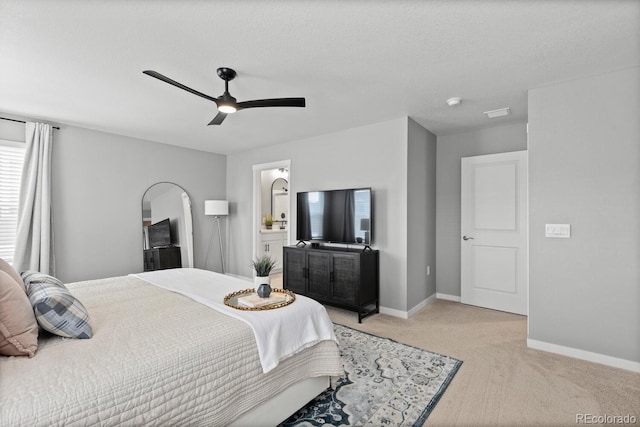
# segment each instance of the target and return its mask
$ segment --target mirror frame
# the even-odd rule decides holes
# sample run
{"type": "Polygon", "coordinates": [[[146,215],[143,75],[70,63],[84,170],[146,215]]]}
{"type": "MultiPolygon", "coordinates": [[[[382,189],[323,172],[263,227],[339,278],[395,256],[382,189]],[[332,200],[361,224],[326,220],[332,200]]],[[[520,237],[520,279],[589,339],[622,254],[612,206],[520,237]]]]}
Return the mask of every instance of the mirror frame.
{"type": "Polygon", "coordinates": [[[186,239],[186,244],[181,243],[181,247],[186,246],[188,253],[186,258],[188,262],[185,266],[183,262],[183,267],[187,267],[194,268],[193,233],[193,221],[192,202],[188,192],[181,186],[175,182],[165,181],[161,181],[152,184],[145,190],[142,196],[141,203],[142,227],[143,250],[147,249],[146,239],[144,231],[144,222],[145,218],[144,214],[145,210],[145,199],[148,195],[149,191],[157,185],[166,184],[172,185],[178,188],[182,194],[186,195],[188,201],[190,217],[188,221],[185,219],[184,235],[186,239]]]}
{"type": "MultiPolygon", "coordinates": [[[[271,185],[271,214],[274,221],[280,221],[283,219],[280,217],[276,218],[274,211],[275,200],[274,187],[277,181],[284,181],[284,183],[286,183],[287,190],[284,192],[288,194],[288,191],[289,183],[287,179],[280,177],[274,180],[271,185]]],[[[286,218],[286,222],[290,219],[286,218]]],[[[290,217],[290,212],[289,215],[290,217]]]]}

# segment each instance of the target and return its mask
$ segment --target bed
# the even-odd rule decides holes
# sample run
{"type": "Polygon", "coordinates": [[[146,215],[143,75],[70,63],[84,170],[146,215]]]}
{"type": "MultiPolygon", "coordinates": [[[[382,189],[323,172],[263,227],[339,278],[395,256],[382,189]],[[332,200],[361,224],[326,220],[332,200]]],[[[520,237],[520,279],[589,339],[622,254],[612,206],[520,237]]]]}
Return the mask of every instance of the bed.
{"type": "MultiPolygon", "coordinates": [[[[329,377],[341,375],[343,370],[336,342],[320,335],[314,340],[303,343],[270,368],[261,358],[254,329],[246,321],[212,308],[187,292],[188,296],[162,288],[164,283],[176,280],[174,274],[199,275],[201,281],[210,276],[210,286],[219,292],[250,287],[250,282],[196,269],[175,269],[167,278],[160,272],[150,279],[143,274],[67,284],[68,288],[84,305],[90,314],[93,331],[92,339],[72,339],[40,334],[36,357],[0,357],[0,426],[169,425],[275,425],[329,386],[329,377]]],[[[316,303],[298,295],[296,301],[287,307],[266,311],[282,325],[301,322],[289,318],[295,307],[316,303]]],[[[268,336],[267,347],[277,341],[278,337],[268,336]]],[[[325,325],[320,314],[313,322],[325,325]]]]}

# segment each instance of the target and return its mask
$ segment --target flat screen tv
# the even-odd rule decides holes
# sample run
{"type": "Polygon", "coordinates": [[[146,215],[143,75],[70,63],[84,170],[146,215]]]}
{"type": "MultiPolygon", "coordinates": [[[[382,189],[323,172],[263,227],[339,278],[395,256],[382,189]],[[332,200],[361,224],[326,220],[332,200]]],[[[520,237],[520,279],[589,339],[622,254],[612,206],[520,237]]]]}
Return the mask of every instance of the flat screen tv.
{"type": "Polygon", "coordinates": [[[148,226],[149,246],[151,248],[170,246],[172,242],[171,237],[171,229],[170,222],[169,218],[148,226]]]}
{"type": "Polygon", "coordinates": [[[301,192],[297,193],[297,229],[296,240],[301,241],[317,241],[350,244],[370,245],[372,241],[372,193],[371,188],[360,188],[323,191],[301,192]]]}

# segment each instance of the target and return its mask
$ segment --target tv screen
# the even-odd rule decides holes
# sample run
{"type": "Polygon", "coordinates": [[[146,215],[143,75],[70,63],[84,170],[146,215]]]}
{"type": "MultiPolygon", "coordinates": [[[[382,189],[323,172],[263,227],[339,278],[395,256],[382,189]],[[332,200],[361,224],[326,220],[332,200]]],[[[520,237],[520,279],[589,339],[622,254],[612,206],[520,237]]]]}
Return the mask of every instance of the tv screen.
{"type": "Polygon", "coordinates": [[[338,243],[370,245],[372,240],[372,196],[370,188],[306,192],[297,192],[297,229],[296,239],[300,241],[320,241],[338,243]]]}
{"type": "Polygon", "coordinates": [[[166,246],[170,246],[172,242],[171,237],[171,231],[170,222],[169,218],[158,222],[149,226],[148,227],[149,244],[150,248],[153,248],[166,246]]]}

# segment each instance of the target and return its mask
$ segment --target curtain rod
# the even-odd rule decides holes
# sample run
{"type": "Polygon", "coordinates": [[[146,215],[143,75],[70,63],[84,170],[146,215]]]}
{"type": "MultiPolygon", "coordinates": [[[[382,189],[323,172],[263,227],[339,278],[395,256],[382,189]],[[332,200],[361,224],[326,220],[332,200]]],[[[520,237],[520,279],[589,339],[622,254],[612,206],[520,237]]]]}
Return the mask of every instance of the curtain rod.
{"type": "MultiPolygon", "coordinates": [[[[13,119],[2,117],[0,117],[1,120],[3,120],[15,122],[22,123],[26,123],[25,121],[13,119]]],[[[52,126],[53,129],[60,130],[60,128],[55,126],[52,126]]]]}

